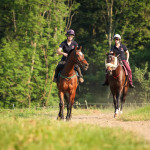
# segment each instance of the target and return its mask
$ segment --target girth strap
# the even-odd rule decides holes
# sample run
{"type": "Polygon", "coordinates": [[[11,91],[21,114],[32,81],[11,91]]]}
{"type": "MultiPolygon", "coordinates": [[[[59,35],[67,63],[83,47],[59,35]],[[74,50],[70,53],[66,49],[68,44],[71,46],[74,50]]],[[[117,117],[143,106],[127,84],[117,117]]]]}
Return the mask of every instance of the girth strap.
{"type": "Polygon", "coordinates": [[[60,77],[66,79],[70,79],[76,76],[76,74],[72,75],[74,76],[67,77],[60,74],[62,73],[59,73],[60,77]]]}

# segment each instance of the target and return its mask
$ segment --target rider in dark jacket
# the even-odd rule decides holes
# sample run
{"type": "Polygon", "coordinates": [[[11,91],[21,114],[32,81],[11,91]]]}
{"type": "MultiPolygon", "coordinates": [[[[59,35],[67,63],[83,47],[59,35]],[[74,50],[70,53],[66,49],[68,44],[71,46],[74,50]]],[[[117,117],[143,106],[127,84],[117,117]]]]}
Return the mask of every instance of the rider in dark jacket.
{"type": "MultiPolygon", "coordinates": [[[[75,35],[75,34],[74,30],[70,29],[71,30],[68,30],[66,34],[67,38],[66,40],[62,42],[57,50],[57,54],[59,55],[63,55],[62,59],[61,60],[57,66],[55,70],[55,73],[53,81],[56,82],[57,82],[58,74],[60,71],[64,66],[66,62],[67,58],[69,52],[76,47],[78,47],[78,43],[75,41],[73,41],[73,39],[75,35]]],[[[80,67],[76,64],[75,67],[75,69],[78,73],[79,77],[79,81],[80,83],[84,82],[83,75],[82,75],[80,67]]]]}
{"type": "MultiPolygon", "coordinates": [[[[121,44],[120,40],[121,42],[121,36],[118,34],[117,33],[114,37],[115,41],[115,45],[111,48],[110,52],[113,53],[114,53],[118,55],[119,53],[119,56],[121,59],[123,63],[127,70],[129,79],[129,84],[131,88],[135,88],[135,86],[133,84],[132,77],[132,73],[129,63],[129,52],[126,46],[122,44],[121,44]],[[126,53],[126,57],[125,55],[126,53]]],[[[106,77],[105,82],[103,85],[108,85],[108,76],[106,73],[106,77]]]]}

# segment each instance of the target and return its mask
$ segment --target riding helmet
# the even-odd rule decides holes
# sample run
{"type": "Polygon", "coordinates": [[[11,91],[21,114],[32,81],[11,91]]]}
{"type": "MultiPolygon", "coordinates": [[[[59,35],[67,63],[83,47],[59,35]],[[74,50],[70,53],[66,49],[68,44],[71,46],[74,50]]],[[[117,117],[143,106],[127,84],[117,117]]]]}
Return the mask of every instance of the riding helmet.
{"type": "Polygon", "coordinates": [[[121,36],[119,34],[115,34],[114,36],[114,40],[115,38],[119,38],[121,41],[121,36]]]}
{"type": "Polygon", "coordinates": [[[75,37],[75,33],[74,30],[70,29],[69,29],[66,34],[67,35],[74,35],[75,37]]]}

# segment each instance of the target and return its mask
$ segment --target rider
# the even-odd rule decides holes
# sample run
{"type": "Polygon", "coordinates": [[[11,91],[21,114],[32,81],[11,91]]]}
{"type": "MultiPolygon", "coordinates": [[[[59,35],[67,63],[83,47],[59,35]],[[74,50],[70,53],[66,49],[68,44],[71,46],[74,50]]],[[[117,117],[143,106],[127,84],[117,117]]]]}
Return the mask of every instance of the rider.
{"type": "MultiPolygon", "coordinates": [[[[57,82],[58,74],[66,62],[67,58],[69,52],[76,47],[78,47],[78,43],[75,41],[73,39],[75,35],[75,34],[74,30],[70,29],[69,29],[66,34],[67,38],[66,40],[62,42],[57,50],[57,54],[59,55],[63,55],[62,59],[61,60],[57,66],[55,70],[55,74],[54,77],[53,82],[57,82]]],[[[84,82],[83,75],[82,75],[80,67],[76,64],[75,66],[75,70],[78,72],[79,78],[79,82],[82,83],[84,82]]]]}
{"type": "MultiPolygon", "coordinates": [[[[126,46],[121,43],[121,36],[119,34],[115,34],[117,35],[114,35],[115,43],[115,45],[111,48],[110,53],[114,53],[118,55],[119,54],[121,55],[119,55],[123,63],[127,70],[129,79],[129,85],[131,88],[135,88],[134,84],[133,86],[132,77],[132,73],[129,63],[129,52],[126,46]],[[125,55],[126,53],[126,57],[125,55]]],[[[104,84],[102,85],[106,85],[110,84],[108,82],[108,76],[106,73],[106,78],[104,84]]]]}

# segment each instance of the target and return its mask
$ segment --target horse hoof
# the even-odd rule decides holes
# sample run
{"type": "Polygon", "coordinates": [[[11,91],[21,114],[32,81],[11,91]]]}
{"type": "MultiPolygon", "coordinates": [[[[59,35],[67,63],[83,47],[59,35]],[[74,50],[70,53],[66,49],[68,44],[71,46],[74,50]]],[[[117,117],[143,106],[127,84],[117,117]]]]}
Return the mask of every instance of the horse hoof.
{"type": "Polygon", "coordinates": [[[61,120],[61,118],[59,117],[57,117],[57,120],[61,120]]]}
{"type": "Polygon", "coordinates": [[[118,116],[115,112],[114,117],[115,118],[118,116]]]}
{"type": "Polygon", "coordinates": [[[59,117],[58,115],[57,120],[64,120],[64,117],[59,117]]]}
{"type": "Polygon", "coordinates": [[[66,121],[70,121],[72,119],[70,117],[66,117],[66,121]]]}

